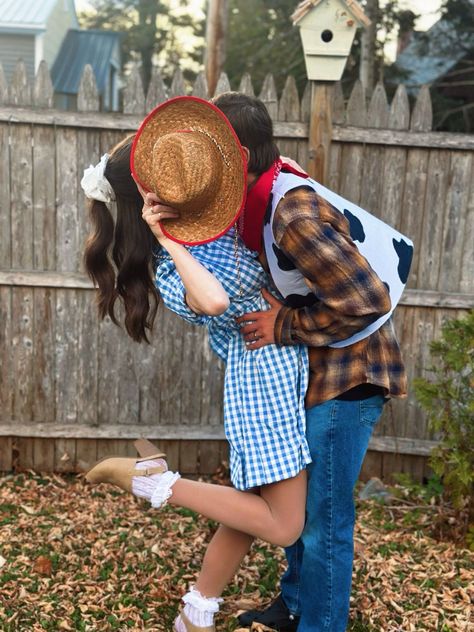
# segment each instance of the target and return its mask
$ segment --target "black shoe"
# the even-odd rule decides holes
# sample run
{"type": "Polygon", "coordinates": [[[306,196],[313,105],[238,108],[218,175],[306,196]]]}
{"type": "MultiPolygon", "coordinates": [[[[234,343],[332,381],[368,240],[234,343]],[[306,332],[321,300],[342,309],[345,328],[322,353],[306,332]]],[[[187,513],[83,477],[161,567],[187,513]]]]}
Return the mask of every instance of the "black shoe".
{"type": "Polygon", "coordinates": [[[299,617],[291,614],[286,605],[281,594],[263,611],[255,610],[247,611],[238,616],[238,620],[241,625],[245,627],[250,627],[254,622],[263,624],[268,627],[272,628],[278,632],[296,632],[299,621],[299,617]]]}

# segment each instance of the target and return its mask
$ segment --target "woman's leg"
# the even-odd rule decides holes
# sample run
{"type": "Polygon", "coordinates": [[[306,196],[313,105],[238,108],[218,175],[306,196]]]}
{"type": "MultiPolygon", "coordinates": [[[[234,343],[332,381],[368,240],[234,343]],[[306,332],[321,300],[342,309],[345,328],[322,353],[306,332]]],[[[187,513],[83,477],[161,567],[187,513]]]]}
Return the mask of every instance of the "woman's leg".
{"type": "Polygon", "coordinates": [[[91,483],[109,483],[120,487],[150,501],[153,507],[159,508],[168,500],[172,504],[188,508],[231,528],[265,540],[270,543],[285,547],[296,541],[301,533],[304,525],[307,481],[306,483],[306,470],[302,470],[294,477],[260,487],[260,496],[217,485],[181,479],[179,474],[166,470],[166,463],[147,459],[136,460],[127,458],[115,457],[98,463],[87,473],[86,478],[91,483]]]}
{"type": "Polygon", "coordinates": [[[306,495],[306,471],[302,470],[296,477],[262,486],[259,495],[242,492],[228,487],[182,479],[176,480],[172,487],[172,494],[169,500],[170,504],[185,507],[195,511],[232,529],[243,532],[280,546],[288,546],[297,540],[304,526],[306,495]]]}
{"type": "MultiPolygon", "coordinates": [[[[227,584],[231,581],[252,544],[253,536],[221,524],[213,537],[207,549],[199,577],[195,585],[183,598],[185,605],[176,622],[176,630],[185,632],[186,626],[183,620],[185,616],[190,622],[198,627],[212,627],[214,616],[218,609],[217,601],[227,584]]],[[[274,518],[293,523],[287,512],[281,508],[282,482],[269,486],[264,486],[258,491],[265,497],[259,499],[264,501],[269,510],[274,512],[274,518]]],[[[240,503],[237,509],[245,512],[245,498],[258,498],[256,489],[255,495],[226,488],[225,493],[220,495],[220,501],[233,502],[238,498],[240,503]],[[235,492],[231,496],[227,492],[235,492]]],[[[205,485],[199,492],[204,498],[206,493],[210,493],[215,486],[205,485]]],[[[252,514],[258,513],[257,505],[250,500],[252,514]]],[[[295,496],[300,497],[299,491],[300,482],[291,486],[297,492],[295,496]]],[[[197,510],[204,514],[205,507],[192,506],[197,510]]],[[[297,502],[289,508],[298,511],[297,502]]],[[[180,492],[185,496],[187,492],[186,485],[180,492]]],[[[183,506],[189,506],[185,499],[182,499],[183,506]]],[[[283,530],[278,537],[283,537],[287,535],[283,530]]],[[[217,499],[208,498],[210,502],[217,499]]],[[[282,485],[287,489],[290,485],[282,485]]],[[[202,497],[197,503],[202,503],[202,497]]],[[[268,539],[267,533],[264,538],[268,539]]]]}
{"type": "Polygon", "coordinates": [[[219,599],[225,587],[232,579],[249,549],[254,537],[226,527],[221,524],[208,545],[199,577],[195,585],[183,596],[184,606],[175,624],[175,629],[179,632],[186,632],[187,628],[183,619],[185,618],[196,627],[206,629],[212,628],[215,615],[219,609],[219,599]]]}
{"type": "Polygon", "coordinates": [[[207,597],[220,597],[225,587],[230,583],[240,566],[254,539],[252,536],[221,524],[208,545],[203,561],[202,568],[195,587],[201,594],[207,597]]]}

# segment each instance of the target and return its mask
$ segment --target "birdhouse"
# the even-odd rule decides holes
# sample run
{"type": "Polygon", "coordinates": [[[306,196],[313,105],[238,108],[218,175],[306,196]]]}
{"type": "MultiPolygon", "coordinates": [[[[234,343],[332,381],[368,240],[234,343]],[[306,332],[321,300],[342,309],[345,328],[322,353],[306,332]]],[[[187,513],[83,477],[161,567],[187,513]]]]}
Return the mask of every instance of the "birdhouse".
{"type": "Polygon", "coordinates": [[[370,21],[367,17],[358,3],[354,0],[303,0],[292,15],[293,24],[298,26],[300,30],[305,57],[308,80],[337,81],[341,78],[358,27],[370,25],[370,21]]]}

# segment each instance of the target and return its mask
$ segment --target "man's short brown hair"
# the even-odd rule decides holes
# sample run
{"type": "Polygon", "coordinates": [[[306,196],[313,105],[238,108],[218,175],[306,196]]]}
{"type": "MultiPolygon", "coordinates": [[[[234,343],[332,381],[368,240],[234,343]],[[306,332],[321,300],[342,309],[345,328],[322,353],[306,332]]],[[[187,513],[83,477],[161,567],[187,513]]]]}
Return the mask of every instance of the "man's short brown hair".
{"type": "Polygon", "coordinates": [[[257,98],[237,92],[227,92],[216,97],[211,101],[226,115],[235,131],[242,145],[248,148],[250,153],[248,168],[249,173],[254,173],[259,175],[267,170],[280,155],[278,148],[273,140],[273,125],[269,114],[263,102],[257,98]]]}

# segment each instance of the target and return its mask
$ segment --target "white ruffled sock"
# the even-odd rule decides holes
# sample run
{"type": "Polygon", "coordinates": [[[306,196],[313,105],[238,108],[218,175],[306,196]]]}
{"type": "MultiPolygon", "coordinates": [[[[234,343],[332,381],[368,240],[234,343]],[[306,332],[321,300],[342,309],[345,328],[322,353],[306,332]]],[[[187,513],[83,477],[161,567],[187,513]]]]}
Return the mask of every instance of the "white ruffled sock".
{"type": "Polygon", "coordinates": [[[180,473],[175,473],[168,470],[166,462],[162,459],[153,460],[138,462],[135,469],[141,469],[154,468],[162,465],[166,471],[148,476],[134,476],[132,480],[132,490],[133,494],[141,498],[148,500],[155,509],[164,506],[172,494],[171,486],[180,478],[180,473]]]}
{"type": "Polygon", "coordinates": [[[206,598],[198,591],[193,587],[184,595],[182,599],[185,604],[183,612],[191,623],[198,627],[205,627],[212,626],[214,622],[214,616],[219,610],[219,605],[223,600],[220,598],[206,598]]]}

